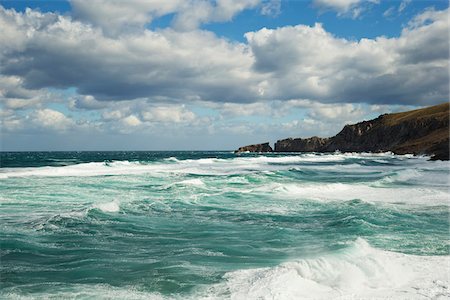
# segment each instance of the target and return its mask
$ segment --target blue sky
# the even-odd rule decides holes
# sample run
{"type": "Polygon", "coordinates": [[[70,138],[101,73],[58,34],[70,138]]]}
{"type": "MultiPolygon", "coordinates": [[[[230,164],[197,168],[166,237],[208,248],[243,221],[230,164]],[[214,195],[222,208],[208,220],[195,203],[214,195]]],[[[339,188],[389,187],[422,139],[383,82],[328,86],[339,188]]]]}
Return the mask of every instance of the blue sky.
{"type": "Polygon", "coordinates": [[[175,0],[165,1],[73,0],[69,1],[0,1],[0,47],[5,50],[0,54],[0,90],[3,150],[230,150],[245,144],[270,141],[288,137],[328,136],[335,134],[346,124],[375,117],[380,114],[441,103],[449,100],[448,81],[448,1],[312,0],[308,1],[246,0],[187,1],[175,0]]]}

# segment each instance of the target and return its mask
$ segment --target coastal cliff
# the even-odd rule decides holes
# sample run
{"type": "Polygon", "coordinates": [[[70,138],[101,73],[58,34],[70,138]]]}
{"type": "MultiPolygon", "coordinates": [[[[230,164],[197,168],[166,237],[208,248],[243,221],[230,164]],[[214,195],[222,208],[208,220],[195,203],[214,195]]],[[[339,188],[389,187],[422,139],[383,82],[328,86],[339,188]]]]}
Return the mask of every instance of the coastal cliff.
{"type": "Polygon", "coordinates": [[[347,125],[335,136],[328,138],[313,137],[304,139],[300,138],[291,138],[279,140],[275,143],[275,152],[333,152],[338,150],[344,152],[380,152],[391,151],[397,154],[405,154],[409,153],[417,155],[431,155],[432,159],[449,160],[449,103],[406,112],[381,115],[375,119],[361,122],[351,125],[347,125]]]}
{"type": "Polygon", "coordinates": [[[235,153],[248,152],[273,152],[273,150],[269,144],[269,142],[268,142],[266,143],[265,143],[249,145],[242,147],[235,151],[235,153]]]}

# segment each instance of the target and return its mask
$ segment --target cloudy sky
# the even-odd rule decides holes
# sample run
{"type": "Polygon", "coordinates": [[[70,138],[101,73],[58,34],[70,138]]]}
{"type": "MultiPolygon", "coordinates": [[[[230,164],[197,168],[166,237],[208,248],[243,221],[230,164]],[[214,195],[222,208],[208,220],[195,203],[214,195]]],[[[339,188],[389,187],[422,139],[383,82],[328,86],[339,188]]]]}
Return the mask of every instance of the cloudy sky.
{"type": "Polygon", "coordinates": [[[270,141],[288,137],[330,136],[336,134],[344,125],[375,117],[382,113],[400,111],[449,101],[449,16],[448,1],[316,0],[306,1],[254,0],[92,0],[42,1],[0,1],[0,66],[1,150],[228,150],[246,144],[270,141]]]}

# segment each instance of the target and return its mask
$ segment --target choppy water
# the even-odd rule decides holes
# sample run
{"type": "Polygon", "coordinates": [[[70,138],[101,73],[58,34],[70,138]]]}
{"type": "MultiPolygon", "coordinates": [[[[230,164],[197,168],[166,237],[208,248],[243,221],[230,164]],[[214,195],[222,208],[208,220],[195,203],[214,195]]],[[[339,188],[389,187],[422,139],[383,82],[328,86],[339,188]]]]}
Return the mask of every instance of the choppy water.
{"type": "Polygon", "coordinates": [[[308,154],[236,155],[226,152],[49,152],[45,153],[2,153],[0,175],[1,298],[25,298],[187,299],[302,299],[307,298],[330,299],[390,298],[409,299],[449,299],[450,246],[449,237],[449,162],[433,162],[424,157],[398,156],[390,154],[308,154]]]}

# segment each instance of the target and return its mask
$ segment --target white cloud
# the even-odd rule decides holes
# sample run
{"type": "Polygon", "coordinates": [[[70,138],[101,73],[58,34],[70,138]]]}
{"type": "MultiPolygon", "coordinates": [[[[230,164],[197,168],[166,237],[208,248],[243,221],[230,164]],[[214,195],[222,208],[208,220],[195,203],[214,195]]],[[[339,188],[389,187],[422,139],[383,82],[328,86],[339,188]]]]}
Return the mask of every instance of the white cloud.
{"type": "Polygon", "coordinates": [[[264,2],[263,2],[261,6],[261,14],[263,15],[275,17],[279,15],[281,12],[281,0],[268,0],[264,2]]]}
{"type": "Polygon", "coordinates": [[[192,112],[188,110],[183,106],[161,106],[159,107],[153,107],[141,112],[143,120],[151,122],[172,123],[188,123],[192,122],[196,119],[196,115],[192,112]]]}
{"type": "Polygon", "coordinates": [[[127,114],[119,109],[116,110],[108,111],[103,112],[102,114],[102,118],[107,121],[115,120],[119,120],[125,116],[123,115],[127,114]]]}
{"type": "Polygon", "coordinates": [[[81,0],[71,0],[75,16],[79,20],[85,21],[99,27],[108,35],[113,36],[129,32],[142,31],[146,24],[151,23],[153,19],[169,14],[175,14],[173,25],[174,28],[181,31],[185,31],[197,29],[202,23],[223,22],[231,20],[235,15],[246,9],[252,8],[259,4],[261,0],[217,0],[213,1],[199,0],[130,0],[126,1],[118,0],[93,0],[89,1],[81,0]]]}
{"type": "Polygon", "coordinates": [[[398,8],[398,12],[400,13],[403,12],[404,9],[410,4],[412,0],[403,0],[400,4],[398,8]]]}
{"type": "Polygon", "coordinates": [[[187,31],[197,29],[202,23],[221,22],[230,21],[235,15],[246,9],[252,8],[256,6],[260,3],[260,0],[223,0],[209,1],[199,0],[195,1],[192,0],[186,1],[178,7],[178,10],[173,23],[175,29],[183,31],[187,31]]]}
{"type": "Polygon", "coordinates": [[[314,103],[311,108],[310,116],[315,119],[330,120],[334,120],[339,119],[347,121],[353,120],[356,121],[361,119],[367,113],[360,105],[350,104],[349,103],[345,104],[326,104],[314,103]]]}
{"type": "Polygon", "coordinates": [[[176,12],[185,1],[179,0],[129,0],[125,1],[119,0],[92,0],[88,1],[82,0],[70,0],[76,19],[90,23],[101,28],[107,35],[116,35],[122,33],[123,31],[128,32],[136,30],[142,30],[144,26],[155,18],[167,14],[176,12]]]}
{"type": "Polygon", "coordinates": [[[314,5],[320,8],[328,9],[332,9],[340,13],[344,13],[348,12],[351,8],[353,8],[363,0],[313,0],[314,5]]]}
{"type": "Polygon", "coordinates": [[[76,109],[95,110],[104,108],[108,106],[108,102],[102,102],[95,99],[96,98],[90,95],[85,95],[87,96],[77,96],[70,99],[69,106],[72,109],[76,109]]]}
{"type": "Polygon", "coordinates": [[[389,7],[385,12],[384,10],[383,16],[386,18],[391,18],[395,12],[395,8],[396,7],[393,6],[389,7]]]}
{"type": "Polygon", "coordinates": [[[5,108],[15,110],[23,110],[25,109],[41,107],[46,104],[54,102],[61,102],[61,96],[59,92],[53,91],[49,91],[46,89],[28,89],[24,87],[24,82],[22,78],[18,76],[4,76],[0,73],[0,102],[5,108]]]}
{"type": "Polygon", "coordinates": [[[323,102],[351,102],[428,104],[445,101],[449,96],[448,53],[448,25],[447,18],[448,10],[443,11],[427,11],[416,17],[398,38],[388,38],[364,39],[353,41],[335,37],[318,24],[312,27],[303,25],[282,27],[274,30],[265,28],[255,32],[246,33],[246,37],[256,60],[253,66],[255,71],[268,76],[267,80],[270,84],[265,87],[264,96],[270,98],[302,98],[316,100],[323,102]]]}
{"type": "Polygon", "coordinates": [[[10,109],[0,109],[0,128],[2,133],[9,132],[13,132],[18,131],[22,129],[24,125],[23,121],[20,118],[15,112],[14,110],[10,109]]]}
{"type": "Polygon", "coordinates": [[[31,117],[31,122],[40,127],[52,130],[60,131],[64,131],[69,129],[75,125],[74,121],[63,114],[63,113],[48,108],[36,110],[31,117]]]}
{"type": "Polygon", "coordinates": [[[142,124],[141,120],[136,116],[135,115],[131,115],[124,118],[123,118],[122,122],[127,126],[131,126],[133,127],[138,126],[142,124]]]}
{"type": "MultiPolygon", "coordinates": [[[[18,128],[33,119],[44,127],[64,129],[82,126],[59,112],[48,114],[54,118],[48,123],[41,119],[43,104],[49,102],[48,89],[73,88],[77,93],[70,101],[70,108],[97,111],[98,127],[115,129],[124,126],[136,129],[149,128],[156,124],[183,126],[205,125],[211,120],[200,121],[198,116],[187,108],[192,103],[207,103],[224,117],[259,115],[275,117],[285,115],[291,107],[301,107],[301,99],[324,103],[352,103],[428,105],[448,100],[448,11],[427,10],[413,19],[397,38],[380,37],[373,39],[350,40],[336,37],[319,24],[312,26],[301,25],[259,30],[246,34],[247,43],[239,43],[220,38],[210,32],[199,30],[184,32],[168,29],[153,31],[140,26],[150,18],[131,25],[118,23],[116,34],[105,32],[101,25],[80,17],[75,20],[70,17],[27,10],[24,14],[0,8],[0,22],[3,31],[0,37],[0,91],[3,108],[19,110],[41,109],[41,113],[31,114],[28,120],[8,116],[9,128],[18,128]],[[127,31],[120,28],[131,27],[139,30],[127,31]]],[[[212,10],[223,7],[223,11],[209,14],[211,20],[227,20],[243,9],[255,5],[256,1],[247,1],[240,6],[235,3],[227,9],[228,2],[216,2],[212,10]]],[[[317,106],[308,118],[340,119],[333,107],[317,106]]],[[[357,105],[345,104],[339,113],[343,120],[353,120],[360,116],[357,105]]]]}
{"type": "Polygon", "coordinates": [[[67,17],[59,17],[52,23],[36,27],[34,13],[12,13],[0,8],[0,17],[11,23],[16,23],[16,27],[20,29],[18,35],[19,39],[33,32],[19,48],[15,48],[7,41],[3,46],[11,48],[1,59],[1,72],[9,76],[19,76],[28,88],[43,88],[48,87],[61,88],[76,87],[79,94],[91,95],[98,100],[122,100],[127,99],[163,97],[167,99],[200,99],[216,101],[242,101],[254,98],[258,76],[251,73],[252,58],[246,46],[242,44],[229,42],[205,31],[196,31],[181,33],[168,29],[157,32],[146,30],[139,35],[125,35],[114,38],[103,35],[102,32],[83,23],[73,21],[67,17]],[[14,14],[13,19],[6,16],[10,14],[14,14]]]}
{"type": "Polygon", "coordinates": [[[330,10],[336,12],[338,16],[349,16],[352,18],[357,18],[361,16],[362,12],[368,9],[371,5],[375,4],[379,4],[380,0],[313,0],[313,5],[322,11],[326,11],[330,10]]]}

